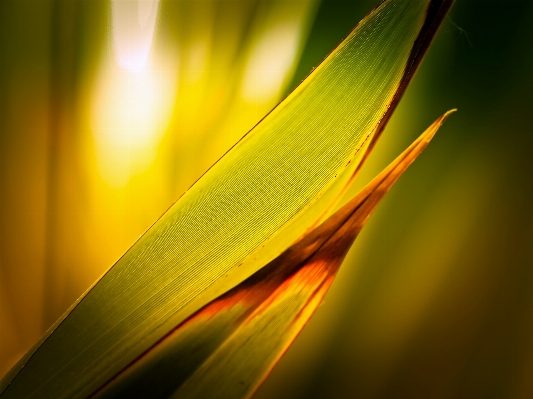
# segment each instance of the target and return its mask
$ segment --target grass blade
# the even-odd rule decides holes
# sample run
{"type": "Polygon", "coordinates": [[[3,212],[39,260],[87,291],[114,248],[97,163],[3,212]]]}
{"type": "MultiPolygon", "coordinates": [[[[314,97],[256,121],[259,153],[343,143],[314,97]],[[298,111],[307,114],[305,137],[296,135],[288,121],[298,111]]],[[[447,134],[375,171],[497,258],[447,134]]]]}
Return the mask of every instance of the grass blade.
{"type": "Polygon", "coordinates": [[[259,123],[180,198],[95,285],[88,290],[1,382],[2,397],[88,397],[189,316],[238,283],[224,276],[233,274],[245,279],[276,257],[315,223],[356,171],[382,130],[452,2],[447,0],[387,0],[366,17],[303,83],[259,123]]]}
{"type": "Polygon", "coordinates": [[[355,197],[327,220],[258,272],[196,313],[157,343],[100,391],[95,397],[101,398],[134,397],[167,398],[174,392],[175,398],[237,398],[246,397],[253,393],[314,312],[327,291],[351,245],[379,202],[400,176],[424,149],[451,111],[438,119],[402,154],[355,197]]]}

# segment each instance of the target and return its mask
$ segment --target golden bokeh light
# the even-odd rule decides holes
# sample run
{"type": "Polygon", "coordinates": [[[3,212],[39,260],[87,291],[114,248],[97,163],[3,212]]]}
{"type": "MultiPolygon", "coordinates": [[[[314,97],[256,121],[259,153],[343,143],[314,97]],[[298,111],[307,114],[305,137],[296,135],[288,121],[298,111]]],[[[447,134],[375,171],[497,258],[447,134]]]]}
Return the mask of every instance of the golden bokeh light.
{"type": "Polygon", "coordinates": [[[159,0],[111,0],[112,22],[112,39],[115,58],[118,65],[123,68],[133,72],[140,72],[144,70],[148,62],[153,39],[159,5],[159,0]]]}
{"type": "Polygon", "coordinates": [[[112,24],[113,54],[108,54],[104,60],[94,93],[91,119],[95,143],[96,156],[101,177],[109,184],[116,187],[125,186],[131,177],[145,170],[155,159],[158,147],[170,120],[175,96],[177,67],[160,55],[154,54],[152,48],[158,1],[123,1],[117,0],[112,2],[112,24]]]}
{"type": "Polygon", "coordinates": [[[297,52],[300,43],[301,21],[297,19],[293,21],[280,21],[277,25],[270,28],[259,40],[249,57],[243,78],[241,92],[243,99],[248,102],[259,103],[269,100],[280,92],[291,68],[293,68],[295,63],[297,52]]]}

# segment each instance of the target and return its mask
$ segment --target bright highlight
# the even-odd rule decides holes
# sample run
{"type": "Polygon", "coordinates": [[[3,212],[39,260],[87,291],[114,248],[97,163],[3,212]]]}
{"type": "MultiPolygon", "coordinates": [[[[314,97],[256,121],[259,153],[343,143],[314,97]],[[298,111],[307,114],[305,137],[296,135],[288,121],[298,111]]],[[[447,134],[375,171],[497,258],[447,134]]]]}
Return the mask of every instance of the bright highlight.
{"type": "Polygon", "coordinates": [[[112,186],[124,186],[133,176],[146,170],[154,160],[158,145],[170,120],[175,94],[177,68],[154,53],[152,43],[159,0],[142,0],[136,1],[112,0],[112,15],[113,57],[105,62],[101,70],[93,103],[91,120],[95,142],[97,160],[102,178],[112,186]]]}
{"type": "Polygon", "coordinates": [[[123,68],[133,72],[140,72],[146,67],[150,53],[158,8],[159,0],[111,0],[112,20],[112,26],[113,46],[117,64],[123,68]]]}
{"type": "Polygon", "coordinates": [[[248,60],[242,83],[242,89],[241,94],[244,100],[253,103],[259,103],[270,100],[273,97],[277,96],[295,61],[300,42],[301,30],[300,24],[294,21],[280,23],[268,30],[259,40],[248,60]]]}

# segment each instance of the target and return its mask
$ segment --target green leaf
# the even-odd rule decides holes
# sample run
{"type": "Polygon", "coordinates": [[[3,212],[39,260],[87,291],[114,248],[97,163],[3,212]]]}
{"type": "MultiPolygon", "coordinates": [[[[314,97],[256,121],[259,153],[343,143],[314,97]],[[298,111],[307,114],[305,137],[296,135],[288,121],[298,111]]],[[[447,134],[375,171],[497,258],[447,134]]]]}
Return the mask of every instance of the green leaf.
{"type": "Polygon", "coordinates": [[[3,398],[20,397],[86,397],[92,394],[192,314],[257,271],[278,256],[325,215],[375,143],[411,78],[452,1],[444,0],[387,0],[366,17],[302,84],[273,110],[190,188],[130,249],[100,280],[91,287],[8,374],[0,385],[3,398]]]}
{"type": "Polygon", "coordinates": [[[228,292],[210,303],[190,317],[158,342],[97,393],[96,398],[136,397],[164,398],[172,396],[178,398],[238,398],[250,396],[256,389],[312,315],[326,293],[351,245],[379,202],[399,177],[425,148],[451,111],[436,121],[402,154],[355,197],[319,226],[310,232],[262,269],[228,292]]]}

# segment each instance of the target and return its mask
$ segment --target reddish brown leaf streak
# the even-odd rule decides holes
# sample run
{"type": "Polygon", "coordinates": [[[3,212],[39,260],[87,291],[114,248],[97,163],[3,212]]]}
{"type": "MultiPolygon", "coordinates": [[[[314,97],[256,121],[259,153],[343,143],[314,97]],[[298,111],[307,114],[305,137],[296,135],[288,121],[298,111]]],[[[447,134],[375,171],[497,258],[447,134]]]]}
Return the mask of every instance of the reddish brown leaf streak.
{"type": "MultiPolygon", "coordinates": [[[[356,167],[346,184],[329,207],[321,214],[316,223],[311,226],[304,234],[316,227],[344,194],[356,177],[381,136],[390,119],[416,72],[437,32],[438,28],[452,6],[455,0],[432,0],[428,6],[424,23],[418,35],[410,52],[403,75],[398,84],[392,99],[387,106],[387,109],[373,130],[373,134],[369,134],[361,145],[355,150],[354,158],[367,142],[370,137],[368,148],[363,154],[361,161],[356,167]]],[[[385,0],[354,27],[350,33],[343,41],[362,23],[377,9],[385,2],[385,0]]]]}
{"type": "Polygon", "coordinates": [[[245,323],[249,322],[266,310],[273,306],[276,302],[288,297],[293,293],[298,293],[303,292],[308,294],[310,300],[316,292],[316,291],[329,281],[328,287],[331,284],[333,277],[341,262],[336,264],[332,262],[314,261],[308,261],[303,264],[296,272],[281,283],[269,297],[264,300],[256,310],[250,316],[245,323]]]}
{"type": "Polygon", "coordinates": [[[392,100],[389,104],[386,111],[376,126],[375,131],[367,151],[363,154],[363,158],[355,171],[351,180],[355,177],[373,149],[390,119],[416,72],[434,38],[436,33],[444,18],[456,0],[432,0],[426,11],[426,16],[424,24],[412,47],[403,75],[399,83],[392,100]]]}

